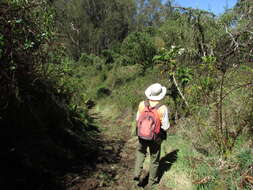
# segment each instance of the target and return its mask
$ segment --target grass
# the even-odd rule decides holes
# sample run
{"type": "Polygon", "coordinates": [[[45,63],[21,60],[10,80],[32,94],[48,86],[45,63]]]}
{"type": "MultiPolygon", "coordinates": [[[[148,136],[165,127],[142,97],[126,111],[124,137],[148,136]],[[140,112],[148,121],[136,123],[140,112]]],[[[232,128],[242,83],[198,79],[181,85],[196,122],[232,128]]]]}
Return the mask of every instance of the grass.
{"type": "Polygon", "coordinates": [[[246,190],[251,189],[252,185],[245,178],[245,176],[253,176],[253,154],[249,139],[246,134],[242,134],[237,140],[234,148],[229,157],[225,160],[215,151],[209,150],[212,149],[204,137],[200,138],[196,136],[197,132],[195,126],[182,119],[177,125],[177,129],[174,129],[176,132],[168,136],[167,140],[162,144],[162,157],[174,150],[178,150],[176,162],[174,162],[169,170],[165,172],[162,178],[161,183],[166,185],[167,189],[179,190],[183,189],[188,190],[229,190],[227,189],[235,190],[239,189],[246,190]],[[206,142],[199,147],[194,145],[197,142],[206,142]],[[201,148],[208,151],[207,155],[201,148]]]}
{"type": "Polygon", "coordinates": [[[167,140],[163,142],[162,147],[162,157],[171,152],[175,150],[178,150],[177,154],[177,158],[175,162],[176,163],[173,163],[169,171],[165,172],[164,176],[162,178],[162,183],[165,183],[168,188],[171,188],[176,190],[187,189],[192,189],[192,181],[191,183],[192,170],[190,166],[189,160],[187,158],[190,156],[195,154],[196,153],[192,151],[190,144],[181,137],[176,135],[168,135],[167,140]]]}

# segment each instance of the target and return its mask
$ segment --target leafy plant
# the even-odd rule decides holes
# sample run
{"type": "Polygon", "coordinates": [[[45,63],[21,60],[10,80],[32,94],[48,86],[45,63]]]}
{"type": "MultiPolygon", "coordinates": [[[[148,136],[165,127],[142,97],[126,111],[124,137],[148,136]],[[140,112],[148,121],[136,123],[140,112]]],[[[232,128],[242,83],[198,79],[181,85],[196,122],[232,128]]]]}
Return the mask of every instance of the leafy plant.
{"type": "Polygon", "coordinates": [[[180,67],[177,61],[177,58],[183,54],[185,50],[184,48],[180,48],[173,45],[169,50],[168,50],[164,48],[161,49],[159,54],[153,57],[153,61],[154,61],[163,65],[163,69],[161,73],[166,72],[169,74],[169,78],[172,84],[173,84],[180,96],[183,100],[185,104],[185,105],[189,106],[187,101],[183,93],[180,88],[176,78],[178,74],[178,78],[180,81],[181,85],[183,85],[183,87],[189,82],[191,78],[190,69],[189,69],[185,67],[180,67]]]}
{"type": "Polygon", "coordinates": [[[130,63],[133,64],[140,64],[142,67],[143,73],[141,74],[146,74],[143,72],[145,72],[147,68],[152,66],[153,64],[153,57],[156,53],[156,50],[155,45],[153,39],[148,33],[144,32],[134,32],[129,35],[123,42],[121,48],[121,53],[127,56],[131,59],[130,63]]]}

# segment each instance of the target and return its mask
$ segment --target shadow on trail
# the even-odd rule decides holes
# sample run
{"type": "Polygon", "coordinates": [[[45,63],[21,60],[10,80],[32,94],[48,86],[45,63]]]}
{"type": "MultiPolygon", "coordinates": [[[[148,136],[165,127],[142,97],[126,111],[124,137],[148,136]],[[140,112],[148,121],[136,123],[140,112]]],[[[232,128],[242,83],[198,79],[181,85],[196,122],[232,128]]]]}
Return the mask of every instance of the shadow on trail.
{"type": "Polygon", "coordinates": [[[0,106],[0,124],[1,128],[0,137],[0,160],[1,158],[0,166],[1,170],[0,181],[0,187],[7,187],[8,190],[16,189],[23,190],[65,190],[72,186],[80,180],[90,177],[96,169],[98,162],[111,162],[118,159],[118,150],[123,146],[121,142],[108,142],[104,139],[95,122],[95,118],[84,112],[79,112],[68,108],[64,102],[64,99],[59,95],[52,94],[45,85],[37,79],[33,86],[26,85],[24,90],[19,95],[23,97],[22,102],[15,97],[9,97],[9,101],[4,108],[0,106]],[[87,122],[81,122],[83,117],[87,122]]]}
{"type": "MultiPolygon", "coordinates": [[[[159,183],[162,177],[166,171],[170,170],[170,169],[173,164],[177,159],[177,154],[179,150],[177,149],[176,149],[162,157],[159,162],[158,175],[158,183],[159,183]]],[[[140,184],[138,185],[144,188],[148,183],[149,173],[150,172],[144,171],[142,175],[142,178],[140,184]]]]}
{"type": "Polygon", "coordinates": [[[170,169],[172,165],[177,159],[177,154],[179,150],[177,149],[175,150],[174,150],[166,155],[162,158],[160,159],[158,171],[158,181],[159,183],[162,177],[166,171],[170,170],[170,169]]]}

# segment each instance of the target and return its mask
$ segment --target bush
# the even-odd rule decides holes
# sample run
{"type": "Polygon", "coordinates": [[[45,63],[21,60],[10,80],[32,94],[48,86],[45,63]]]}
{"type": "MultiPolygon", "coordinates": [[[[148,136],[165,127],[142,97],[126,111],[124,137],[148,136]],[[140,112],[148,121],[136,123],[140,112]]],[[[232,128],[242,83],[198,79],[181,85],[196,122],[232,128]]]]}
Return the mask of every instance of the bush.
{"type": "Polygon", "coordinates": [[[100,57],[93,54],[82,53],[79,59],[78,63],[81,64],[85,66],[94,65],[97,67],[102,67],[100,66],[104,64],[104,60],[100,57]]]}
{"type": "Polygon", "coordinates": [[[123,41],[121,48],[121,54],[128,56],[131,60],[131,64],[138,64],[142,65],[144,71],[149,67],[153,65],[153,61],[152,60],[154,56],[156,53],[156,49],[153,37],[151,37],[148,33],[142,32],[135,32],[131,34],[123,41]]]}
{"type": "Polygon", "coordinates": [[[1,101],[5,101],[11,96],[18,98],[22,101],[21,93],[28,82],[31,83],[40,76],[46,77],[46,70],[48,63],[56,63],[58,56],[55,56],[56,47],[53,40],[53,34],[54,30],[53,25],[53,11],[49,6],[45,0],[31,1],[23,0],[17,1],[6,1],[6,3],[1,1],[0,6],[0,63],[1,61],[0,70],[1,70],[0,77],[1,78],[0,85],[0,90],[7,99],[1,101]]]}

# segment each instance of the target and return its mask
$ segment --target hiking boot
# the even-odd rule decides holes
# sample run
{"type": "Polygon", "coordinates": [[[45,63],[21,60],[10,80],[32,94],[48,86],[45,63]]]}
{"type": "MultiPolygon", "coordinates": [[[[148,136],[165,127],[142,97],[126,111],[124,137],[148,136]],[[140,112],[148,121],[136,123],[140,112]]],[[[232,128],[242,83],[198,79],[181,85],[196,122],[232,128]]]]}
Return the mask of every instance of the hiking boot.
{"type": "Polygon", "coordinates": [[[133,179],[135,181],[139,181],[140,176],[139,178],[139,176],[134,176],[133,179]]]}
{"type": "Polygon", "coordinates": [[[144,180],[148,177],[149,174],[148,171],[144,170],[142,170],[140,174],[138,176],[134,176],[133,179],[137,184],[140,188],[141,185],[142,187],[143,185],[144,180]]]}
{"type": "Polygon", "coordinates": [[[132,187],[132,189],[130,190],[141,190],[142,189],[139,185],[139,181],[138,180],[134,180],[132,187]]]}
{"type": "Polygon", "coordinates": [[[142,170],[139,178],[140,183],[142,183],[147,177],[148,179],[149,173],[149,172],[145,170],[142,170]]]}

